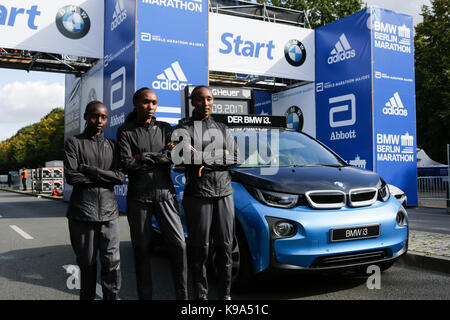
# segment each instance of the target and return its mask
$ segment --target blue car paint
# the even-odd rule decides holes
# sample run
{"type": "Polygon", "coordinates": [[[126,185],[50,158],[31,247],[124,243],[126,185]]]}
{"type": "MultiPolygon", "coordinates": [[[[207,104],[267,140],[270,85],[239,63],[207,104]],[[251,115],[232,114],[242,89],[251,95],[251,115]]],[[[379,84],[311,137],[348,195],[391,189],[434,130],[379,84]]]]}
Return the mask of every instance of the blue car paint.
{"type": "MultiPolygon", "coordinates": [[[[268,224],[265,217],[272,217],[286,219],[295,222],[298,231],[293,237],[274,240],[273,245],[274,254],[277,262],[303,268],[309,268],[316,258],[327,255],[351,253],[362,251],[387,249],[395,258],[407,244],[408,227],[396,225],[396,217],[401,205],[392,195],[387,202],[378,201],[371,206],[356,208],[344,207],[340,209],[317,210],[306,206],[299,206],[289,209],[271,207],[263,204],[254,198],[241,183],[233,182],[235,209],[236,218],[242,228],[247,241],[254,273],[259,273],[269,268],[271,264],[271,238],[268,224]],[[376,238],[335,242],[330,242],[330,229],[335,228],[369,225],[372,224],[380,224],[380,235],[376,238]]],[[[183,223],[185,219],[180,197],[184,187],[184,174],[173,172],[172,176],[177,194],[183,223]]]]}

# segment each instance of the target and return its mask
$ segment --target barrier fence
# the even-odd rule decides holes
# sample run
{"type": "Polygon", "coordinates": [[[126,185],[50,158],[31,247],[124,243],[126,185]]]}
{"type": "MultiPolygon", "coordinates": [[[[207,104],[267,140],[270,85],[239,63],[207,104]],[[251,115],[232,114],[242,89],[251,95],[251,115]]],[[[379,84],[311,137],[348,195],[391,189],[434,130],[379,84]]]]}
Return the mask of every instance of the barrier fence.
{"type": "Polygon", "coordinates": [[[447,176],[427,176],[425,177],[417,177],[418,195],[418,199],[425,200],[448,200],[448,185],[449,185],[447,176]]]}

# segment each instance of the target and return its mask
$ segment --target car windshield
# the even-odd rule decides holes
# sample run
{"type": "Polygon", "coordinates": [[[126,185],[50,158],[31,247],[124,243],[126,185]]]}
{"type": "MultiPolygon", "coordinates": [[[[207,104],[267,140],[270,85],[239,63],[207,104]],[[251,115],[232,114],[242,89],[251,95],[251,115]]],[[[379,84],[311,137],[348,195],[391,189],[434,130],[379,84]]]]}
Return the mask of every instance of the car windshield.
{"type": "Polygon", "coordinates": [[[251,129],[233,128],[232,133],[238,145],[240,152],[240,160],[238,166],[243,168],[250,167],[260,167],[273,166],[286,167],[293,166],[297,167],[306,166],[346,166],[347,164],[342,160],[313,139],[306,135],[295,131],[290,131],[282,129],[259,129],[255,128],[251,129]]]}

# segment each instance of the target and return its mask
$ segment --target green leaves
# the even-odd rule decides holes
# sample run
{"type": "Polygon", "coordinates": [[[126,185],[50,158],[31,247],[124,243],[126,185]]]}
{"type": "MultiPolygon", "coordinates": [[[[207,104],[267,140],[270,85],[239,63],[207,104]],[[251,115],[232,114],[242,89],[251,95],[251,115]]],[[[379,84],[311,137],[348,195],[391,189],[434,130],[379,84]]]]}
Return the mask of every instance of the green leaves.
{"type": "Polygon", "coordinates": [[[415,43],[415,62],[416,96],[418,146],[424,149],[433,160],[443,163],[447,163],[446,144],[450,142],[450,95],[449,91],[450,67],[450,14],[450,3],[446,0],[431,0],[431,7],[423,6],[422,10],[423,22],[416,26],[415,43]]]}
{"type": "Polygon", "coordinates": [[[361,0],[287,0],[257,0],[258,3],[265,3],[267,4],[306,12],[310,24],[313,29],[340,19],[361,10],[365,7],[361,0]]]}
{"type": "Polygon", "coordinates": [[[24,167],[31,168],[35,168],[43,166],[45,161],[54,160],[61,160],[64,156],[64,110],[60,108],[55,108],[47,115],[41,119],[38,123],[22,128],[12,137],[0,143],[0,172],[4,173],[24,167]]]}

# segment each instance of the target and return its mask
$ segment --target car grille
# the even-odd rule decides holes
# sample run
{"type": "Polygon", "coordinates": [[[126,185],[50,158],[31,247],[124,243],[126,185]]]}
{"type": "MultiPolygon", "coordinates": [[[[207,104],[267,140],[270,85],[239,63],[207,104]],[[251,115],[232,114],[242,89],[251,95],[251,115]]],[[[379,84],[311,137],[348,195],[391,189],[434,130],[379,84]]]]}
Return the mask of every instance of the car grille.
{"type": "Polygon", "coordinates": [[[309,191],[305,193],[305,197],[309,206],[316,209],[338,209],[343,207],[348,204],[348,206],[353,207],[358,207],[367,206],[371,205],[377,201],[378,195],[378,190],[375,188],[357,188],[355,189],[351,189],[348,194],[344,193],[343,191],[337,190],[315,190],[309,191]]]}
{"type": "Polygon", "coordinates": [[[361,188],[359,189],[353,189],[349,191],[349,206],[354,207],[358,207],[371,205],[376,202],[378,196],[377,189],[375,188],[361,188]]]}
{"type": "Polygon", "coordinates": [[[379,261],[384,259],[388,257],[388,256],[384,250],[379,250],[375,251],[370,251],[354,253],[338,255],[327,256],[316,258],[310,268],[323,268],[336,267],[357,264],[367,263],[379,261]]]}
{"type": "Polygon", "coordinates": [[[346,196],[344,192],[337,190],[319,190],[317,191],[309,191],[305,193],[306,198],[310,206],[314,208],[323,209],[336,209],[344,207],[346,204],[346,196]]]}

